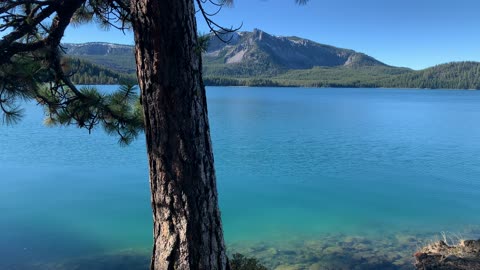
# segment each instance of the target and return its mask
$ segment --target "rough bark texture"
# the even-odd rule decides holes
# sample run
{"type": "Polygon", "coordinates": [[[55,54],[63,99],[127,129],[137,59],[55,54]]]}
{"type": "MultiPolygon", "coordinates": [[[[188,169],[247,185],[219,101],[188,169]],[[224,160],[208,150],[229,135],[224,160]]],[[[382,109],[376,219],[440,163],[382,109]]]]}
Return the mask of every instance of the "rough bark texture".
{"type": "Polygon", "coordinates": [[[207,112],[205,89],[201,77],[201,57],[196,49],[197,43],[196,25],[193,0],[131,0],[131,6],[135,43],[137,70],[145,116],[145,129],[150,172],[151,195],[154,224],[154,243],[151,268],[159,270],[184,269],[220,270],[228,269],[217,197],[215,173],[207,112]]]}
{"type": "Polygon", "coordinates": [[[471,240],[466,240],[455,246],[450,246],[442,241],[429,245],[425,247],[414,255],[416,260],[415,265],[416,269],[423,270],[469,270],[480,269],[480,240],[475,241],[471,240]]]}

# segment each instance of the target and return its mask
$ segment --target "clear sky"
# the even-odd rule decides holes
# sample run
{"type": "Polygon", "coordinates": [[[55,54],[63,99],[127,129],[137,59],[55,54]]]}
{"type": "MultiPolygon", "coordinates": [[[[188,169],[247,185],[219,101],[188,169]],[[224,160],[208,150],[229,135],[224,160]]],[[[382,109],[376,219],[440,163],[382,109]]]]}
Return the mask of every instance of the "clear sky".
{"type": "MultiPolygon", "coordinates": [[[[237,26],[243,23],[242,31],[248,31],[257,28],[272,34],[286,36],[294,35],[322,43],[355,50],[372,56],[388,64],[419,69],[445,62],[467,60],[480,61],[480,0],[312,0],[305,6],[294,5],[294,0],[236,0],[233,7],[224,9],[215,17],[215,21],[225,26],[237,26]]],[[[124,35],[116,30],[104,31],[93,25],[87,25],[68,29],[64,42],[78,42],[101,41],[125,44],[134,44],[131,32],[124,35]]],[[[199,31],[209,32],[202,18],[197,18],[199,31]]]]}

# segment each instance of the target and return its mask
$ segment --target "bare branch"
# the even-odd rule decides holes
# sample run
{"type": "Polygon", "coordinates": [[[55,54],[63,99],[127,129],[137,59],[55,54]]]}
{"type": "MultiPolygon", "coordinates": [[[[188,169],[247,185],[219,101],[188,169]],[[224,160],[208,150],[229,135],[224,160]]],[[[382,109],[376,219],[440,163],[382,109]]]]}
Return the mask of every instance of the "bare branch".
{"type": "Polygon", "coordinates": [[[210,32],[214,34],[217,38],[223,42],[228,43],[232,40],[232,35],[226,39],[225,38],[226,35],[238,31],[243,26],[243,22],[239,27],[234,28],[233,26],[229,28],[224,27],[218,24],[210,18],[219,13],[225,4],[226,5],[230,4],[234,1],[226,1],[216,2],[213,0],[196,0],[199,11],[202,15],[210,30],[210,32]],[[212,13],[207,12],[203,6],[207,1],[217,7],[216,11],[212,13]]]}

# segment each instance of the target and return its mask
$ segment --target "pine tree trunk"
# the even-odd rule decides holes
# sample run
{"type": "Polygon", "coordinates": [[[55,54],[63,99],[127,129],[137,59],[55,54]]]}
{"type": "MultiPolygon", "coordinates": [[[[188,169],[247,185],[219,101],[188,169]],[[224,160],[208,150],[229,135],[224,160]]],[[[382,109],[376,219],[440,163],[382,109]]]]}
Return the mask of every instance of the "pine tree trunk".
{"type": "Polygon", "coordinates": [[[137,71],[145,116],[145,128],[150,174],[151,196],[154,224],[154,242],[151,269],[162,270],[178,269],[195,270],[223,270],[229,268],[225,249],[217,195],[213,156],[209,130],[205,90],[201,76],[201,58],[196,48],[197,38],[193,0],[131,0],[132,17],[135,40],[137,71]]]}

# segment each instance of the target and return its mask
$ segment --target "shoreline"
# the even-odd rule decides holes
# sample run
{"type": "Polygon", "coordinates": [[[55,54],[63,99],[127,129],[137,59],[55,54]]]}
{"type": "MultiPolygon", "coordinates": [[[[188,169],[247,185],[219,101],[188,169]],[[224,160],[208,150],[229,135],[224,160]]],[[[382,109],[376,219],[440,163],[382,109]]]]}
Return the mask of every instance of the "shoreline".
{"type": "MultiPolygon", "coordinates": [[[[440,234],[429,233],[413,234],[407,231],[402,233],[390,233],[384,234],[380,233],[374,237],[369,237],[357,234],[329,233],[313,238],[267,241],[227,243],[227,251],[230,257],[235,253],[239,253],[247,257],[254,258],[269,269],[276,270],[317,270],[324,269],[347,270],[355,269],[368,270],[384,269],[393,270],[414,270],[415,259],[414,255],[421,247],[433,242],[435,236],[440,237],[440,234]]],[[[151,250],[147,247],[126,249],[70,258],[64,258],[52,261],[40,262],[34,262],[18,265],[7,264],[7,269],[20,270],[26,269],[33,270],[56,270],[79,269],[99,270],[106,269],[127,270],[146,269],[149,263],[151,250]]],[[[473,233],[480,237],[480,232],[476,231],[473,233]]]]}
{"type": "MultiPolygon", "coordinates": [[[[297,88],[320,89],[372,89],[395,90],[426,90],[426,91],[430,90],[451,91],[479,91],[480,89],[469,89],[447,88],[411,88],[405,87],[401,88],[379,87],[360,87],[350,86],[334,87],[336,86],[326,87],[321,86],[319,87],[312,86],[290,85],[205,85],[205,87],[214,87],[237,88],[297,88]]],[[[122,84],[74,84],[80,86],[118,86],[122,84]]]]}

